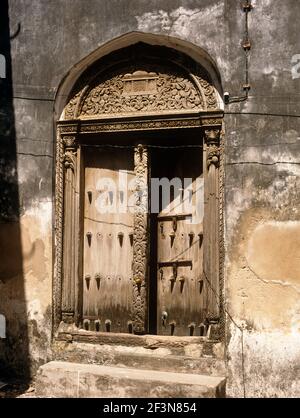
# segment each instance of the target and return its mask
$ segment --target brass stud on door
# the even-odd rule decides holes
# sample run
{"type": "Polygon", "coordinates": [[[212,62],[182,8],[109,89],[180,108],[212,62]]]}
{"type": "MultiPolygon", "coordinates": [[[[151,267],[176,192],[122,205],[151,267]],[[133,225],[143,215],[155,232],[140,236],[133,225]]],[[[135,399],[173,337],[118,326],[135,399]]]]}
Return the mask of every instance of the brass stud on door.
{"type": "Polygon", "coordinates": [[[201,233],[198,233],[199,241],[199,247],[203,246],[202,245],[203,239],[203,232],[199,232],[201,233]]]}
{"type": "Polygon", "coordinates": [[[170,237],[171,247],[173,247],[173,245],[176,233],[175,235],[175,231],[172,231],[169,235],[170,237]]]}
{"type": "Polygon", "coordinates": [[[207,327],[206,328],[205,324],[201,323],[198,327],[199,327],[200,335],[200,336],[204,336],[206,335],[206,331],[207,327]]]}
{"type": "Polygon", "coordinates": [[[133,323],[131,320],[127,322],[128,331],[131,335],[133,332],[133,323]]]}
{"type": "Polygon", "coordinates": [[[124,233],[123,232],[119,232],[118,235],[119,242],[121,247],[122,247],[123,243],[124,233]]]}
{"type": "Polygon", "coordinates": [[[195,235],[193,231],[192,231],[188,233],[189,237],[189,246],[191,246],[193,242],[194,236],[195,235]]]}
{"type": "Polygon", "coordinates": [[[195,323],[191,323],[188,325],[189,331],[190,336],[193,336],[194,334],[196,324],[195,323]]]}
{"type": "Polygon", "coordinates": [[[86,235],[89,247],[91,246],[92,233],[91,232],[87,232],[86,235]]]}
{"type": "Polygon", "coordinates": [[[204,282],[202,278],[200,278],[199,280],[198,278],[199,288],[199,292],[201,295],[203,288],[204,282]]]}
{"type": "Polygon", "coordinates": [[[111,330],[111,320],[107,319],[106,321],[105,319],[105,324],[106,332],[110,332],[111,330]]]}
{"type": "Polygon", "coordinates": [[[179,279],[180,285],[180,291],[182,294],[183,290],[183,289],[185,281],[185,277],[183,276],[182,275],[179,279]]]}
{"type": "Polygon", "coordinates": [[[92,202],[92,191],[88,190],[90,191],[87,191],[88,198],[90,205],[92,202]]]}
{"type": "Polygon", "coordinates": [[[168,317],[168,313],[165,311],[163,311],[162,314],[161,318],[162,322],[162,326],[165,327],[166,327],[166,322],[168,317]]]}
{"type": "Polygon", "coordinates": [[[129,233],[130,245],[133,246],[133,235],[134,237],[133,232],[131,232],[129,233]]]}
{"type": "Polygon", "coordinates": [[[171,276],[169,280],[170,280],[171,286],[170,290],[172,294],[175,285],[176,279],[176,277],[172,276],[171,276]]]}
{"type": "Polygon", "coordinates": [[[90,320],[88,319],[84,319],[83,322],[83,326],[85,330],[89,330],[90,328],[90,320]]]}
{"type": "Polygon", "coordinates": [[[172,321],[169,323],[170,327],[170,331],[172,336],[173,336],[175,331],[176,323],[175,321],[172,321]]]}
{"type": "Polygon", "coordinates": [[[98,291],[100,288],[101,277],[100,273],[98,273],[95,275],[95,279],[98,291]]]}
{"type": "Polygon", "coordinates": [[[99,319],[94,321],[95,329],[96,332],[100,332],[100,327],[101,323],[99,319]]]}
{"type": "Polygon", "coordinates": [[[90,286],[91,276],[90,275],[86,275],[85,278],[87,290],[89,290],[90,286]]]}

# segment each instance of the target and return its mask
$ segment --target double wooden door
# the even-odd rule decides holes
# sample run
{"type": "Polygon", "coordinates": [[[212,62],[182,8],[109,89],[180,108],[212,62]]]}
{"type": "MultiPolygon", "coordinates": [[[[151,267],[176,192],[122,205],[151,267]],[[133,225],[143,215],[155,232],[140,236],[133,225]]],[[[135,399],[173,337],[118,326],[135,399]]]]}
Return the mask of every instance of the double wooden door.
{"type": "MultiPolygon", "coordinates": [[[[201,147],[187,148],[181,147],[163,148],[149,146],[149,177],[148,182],[149,210],[149,252],[147,286],[148,332],[166,335],[202,335],[204,318],[203,281],[203,194],[202,151],[201,147]]],[[[132,148],[86,148],[84,159],[84,194],[83,247],[83,325],[86,329],[105,332],[132,333],[134,320],[132,305],[134,279],[133,275],[134,215],[136,200],[134,158],[132,148]]]]}

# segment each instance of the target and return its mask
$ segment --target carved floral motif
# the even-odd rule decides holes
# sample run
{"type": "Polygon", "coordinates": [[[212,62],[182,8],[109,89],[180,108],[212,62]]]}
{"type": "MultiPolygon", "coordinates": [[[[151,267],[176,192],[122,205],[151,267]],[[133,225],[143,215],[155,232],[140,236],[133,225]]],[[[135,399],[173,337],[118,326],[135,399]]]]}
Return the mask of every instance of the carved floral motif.
{"type": "Polygon", "coordinates": [[[213,164],[217,167],[219,165],[220,151],[219,145],[220,137],[220,129],[205,129],[205,139],[207,154],[207,167],[209,168],[211,164],[213,164]]]}
{"type": "Polygon", "coordinates": [[[70,169],[73,171],[75,170],[76,166],[76,158],[77,158],[76,154],[77,153],[72,150],[67,150],[64,155],[64,165],[66,169],[70,169]]]}
{"type": "Polygon", "coordinates": [[[63,136],[63,143],[66,148],[72,148],[76,147],[76,137],[73,135],[69,136],[71,135],[65,135],[67,136],[63,136]]]}
{"type": "Polygon", "coordinates": [[[203,108],[203,100],[196,90],[193,84],[187,79],[173,75],[165,74],[160,73],[156,81],[157,90],[149,93],[147,91],[128,95],[124,94],[124,84],[125,86],[124,76],[118,75],[109,80],[101,83],[92,89],[84,100],[80,114],[83,116],[92,116],[110,113],[114,114],[123,113],[161,111],[184,110],[190,110],[198,108],[203,108]]]}
{"type": "Polygon", "coordinates": [[[134,280],[133,297],[134,329],[136,333],[141,333],[145,331],[146,311],[147,262],[148,242],[148,217],[147,212],[148,196],[147,189],[148,167],[148,152],[146,147],[140,145],[135,148],[134,158],[136,181],[136,206],[134,216],[134,232],[133,255],[133,282],[134,280]]]}
{"type": "Polygon", "coordinates": [[[197,75],[195,78],[196,83],[191,80],[187,74],[178,72],[176,73],[166,69],[161,69],[156,72],[138,71],[134,71],[130,74],[126,73],[122,74],[114,74],[110,79],[97,79],[92,85],[94,86],[87,90],[85,86],[74,95],[69,101],[65,109],[64,115],[65,119],[73,119],[80,116],[87,117],[95,117],[110,114],[115,115],[137,113],[144,113],[181,111],[196,110],[200,111],[218,109],[215,90],[212,84],[205,79],[197,75]],[[82,94],[83,90],[87,92],[82,94]]]}
{"type": "Polygon", "coordinates": [[[73,119],[75,114],[76,107],[80,97],[81,91],[80,91],[72,97],[65,108],[64,115],[65,119],[73,119]]]}

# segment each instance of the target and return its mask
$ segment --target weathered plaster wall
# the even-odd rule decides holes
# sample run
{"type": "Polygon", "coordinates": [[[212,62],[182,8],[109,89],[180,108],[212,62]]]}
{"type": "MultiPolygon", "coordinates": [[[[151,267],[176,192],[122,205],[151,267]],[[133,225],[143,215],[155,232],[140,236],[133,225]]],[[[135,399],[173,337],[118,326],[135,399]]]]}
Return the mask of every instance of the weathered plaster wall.
{"type": "MultiPolygon", "coordinates": [[[[225,272],[227,309],[235,324],[228,318],[228,396],[291,396],[300,395],[299,377],[300,349],[296,342],[299,337],[299,289],[300,285],[299,256],[299,202],[300,126],[298,117],[300,113],[300,79],[291,79],[291,57],[300,52],[298,29],[300,6],[298,0],[263,0],[252,2],[256,8],[249,15],[249,28],[253,46],[250,58],[250,78],[252,86],[248,102],[226,106],[225,128],[226,154],[225,220],[225,241],[226,249],[225,272]]],[[[2,226],[3,247],[7,252],[1,272],[0,313],[7,314],[9,339],[1,342],[1,355],[15,365],[30,355],[33,366],[46,359],[49,354],[52,258],[53,146],[54,137],[53,118],[53,99],[63,76],[82,59],[110,40],[133,31],[163,35],[191,42],[207,51],[215,62],[221,75],[224,90],[236,95],[240,93],[244,77],[244,58],[241,44],[244,28],[244,16],[237,0],[88,0],[9,0],[10,32],[14,34],[20,22],[20,31],[11,41],[14,123],[16,143],[18,192],[20,204],[19,218],[2,226]],[[18,344],[26,355],[20,356],[20,351],[10,349],[18,344]],[[7,237],[14,235],[16,241],[8,243],[7,237]]]]}
{"type": "MultiPolygon", "coordinates": [[[[226,115],[226,264],[226,290],[227,307],[236,324],[228,319],[228,395],[235,396],[299,396],[300,391],[300,380],[299,376],[300,354],[298,343],[300,335],[299,299],[300,281],[299,245],[299,201],[300,125],[299,121],[300,109],[300,81],[291,77],[291,58],[300,48],[296,27],[300,14],[299,4],[295,2],[279,2],[257,1],[249,20],[249,24],[253,47],[250,60],[251,96],[249,101],[240,106],[232,105],[226,111],[247,113],[246,115],[230,114],[226,115]]],[[[237,68],[237,60],[230,53],[232,65],[237,68]]],[[[232,42],[236,37],[237,31],[232,30],[232,42]]],[[[233,23],[237,16],[233,15],[228,19],[233,23]]]]}

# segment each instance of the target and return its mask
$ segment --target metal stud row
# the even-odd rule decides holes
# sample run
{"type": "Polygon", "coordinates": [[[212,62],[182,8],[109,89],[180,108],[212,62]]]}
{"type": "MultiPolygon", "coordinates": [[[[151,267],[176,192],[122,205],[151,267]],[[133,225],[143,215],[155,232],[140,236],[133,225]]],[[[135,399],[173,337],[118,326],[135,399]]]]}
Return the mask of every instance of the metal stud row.
{"type": "MultiPolygon", "coordinates": [[[[97,332],[101,332],[101,323],[102,323],[100,319],[93,320],[86,318],[83,321],[83,328],[86,330],[92,330],[97,332]]],[[[105,332],[111,332],[112,321],[109,319],[105,319],[103,323],[105,332]]],[[[133,323],[131,320],[127,321],[127,325],[128,333],[133,333],[133,323]]],[[[120,323],[118,323],[118,326],[120,326],[120,323]]]]}
{"type": "MultiPolygon", "coordinates": [[[[124,237],[124,233],[122,232],[118,232],[117,237],[119,241],[119,243],[122,248],[123,245],[124,237]]],[[[88,246],[91,247],[92,237],[93,236],[92,232],[87,232],[86,235],[88,246]]],[[[131,231],[128,235],[129,237],[131,247],[133,244],[133,234],[131,231]]],[[[101,239],[103,238],[103,234],[99,233],[96,234],[97,239],[101,239]]],[[[113,238],[113,234],[110,233],[106,235],[109,237],[107,238],[111,239],[113,238]]]]}

